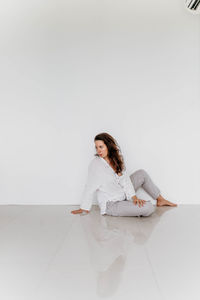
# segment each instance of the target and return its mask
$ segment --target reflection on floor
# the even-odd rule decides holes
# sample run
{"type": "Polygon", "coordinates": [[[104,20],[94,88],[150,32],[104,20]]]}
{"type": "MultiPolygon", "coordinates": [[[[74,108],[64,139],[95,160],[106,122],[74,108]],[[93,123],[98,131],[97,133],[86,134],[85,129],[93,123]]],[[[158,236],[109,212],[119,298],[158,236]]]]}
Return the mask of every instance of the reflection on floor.
{"type": "Polygon", "coordinates": [[[149,217],[121,217],[101,216],[97,206],[93,206],[92,211],[87,215],[74,215],[69,212],[79,206],[64,206],[60,205],[40,206],[0,206],[0,299],[5,300],[66,300],[85,299],[89,300],[108,299],[167,300],[200,300],[199,280],[200,276],[200,205],[180,205],[176,207],[160,207],[149,217]]]}

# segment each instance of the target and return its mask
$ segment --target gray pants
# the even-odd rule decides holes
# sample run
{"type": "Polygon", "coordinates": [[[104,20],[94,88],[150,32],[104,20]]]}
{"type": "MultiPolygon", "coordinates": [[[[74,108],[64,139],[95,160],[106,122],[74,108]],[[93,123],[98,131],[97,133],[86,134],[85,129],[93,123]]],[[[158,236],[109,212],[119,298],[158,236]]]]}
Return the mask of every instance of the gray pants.
{"type": "MultiPolygon", "coordinates": [[[[106,213],[107,215],[116,216],[148,216],[152,214],[155,210],[155,208],[153,204],[152,204],[150,200],[145,202],[143,205],[139,207],[137,203],[136,206],[133,202],[133,200],[128,200],[126,199],[122,201],[111,201],[107,202],[106,209],[106,213]]],[[[140,169],[130,175],[131,183],[132,181],[134,188],[136,192],[139,187],[142,187],[153,199],[157,199],[160,193],[160,191],[156,185],[155,185],[146,171],[142,169],[140,169]]]]}

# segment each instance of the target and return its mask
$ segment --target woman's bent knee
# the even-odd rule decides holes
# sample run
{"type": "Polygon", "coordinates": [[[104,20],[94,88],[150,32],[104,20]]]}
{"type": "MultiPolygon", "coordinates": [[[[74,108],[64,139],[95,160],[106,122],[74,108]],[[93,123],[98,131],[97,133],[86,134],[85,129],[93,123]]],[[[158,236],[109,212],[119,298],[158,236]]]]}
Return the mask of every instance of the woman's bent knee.
{"type": "Polygon", "coordinates": [[[133,176],[137,174],[138,175],[143,175],[143,176],[147,174],[147,172],[143,169],[139,169],[137,170],[133,173],[131,175],[129,175],[133,177],[133,176]]]}
{"type": "Polygon", "coordinates": [[[155,208],[151,202],[149,201],[150,202],[146,202],[145,207],[144,205],[145,210],[143,214],[141,215],[144,216],[150,216],[155,210],[155,208]]]}
{"type": "Polygon", "coordinates": [[[138,172],[145,175],[147,174],[146,170],[142,169],[139,169],[138,172]]]}

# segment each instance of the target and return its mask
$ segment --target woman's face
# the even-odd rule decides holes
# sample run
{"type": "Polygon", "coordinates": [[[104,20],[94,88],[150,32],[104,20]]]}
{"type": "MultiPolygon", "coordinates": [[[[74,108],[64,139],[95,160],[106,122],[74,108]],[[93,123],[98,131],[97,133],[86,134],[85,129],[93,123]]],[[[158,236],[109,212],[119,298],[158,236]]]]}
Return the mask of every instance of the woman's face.
{"type": "Polygon", "coordinates": [[[105,143],[101,140],[97,140],[96,142],[95,140],[95,146],[97,154],[101,157],[105,159],[107,157],[108,153],[108,149],[105,143]]]}

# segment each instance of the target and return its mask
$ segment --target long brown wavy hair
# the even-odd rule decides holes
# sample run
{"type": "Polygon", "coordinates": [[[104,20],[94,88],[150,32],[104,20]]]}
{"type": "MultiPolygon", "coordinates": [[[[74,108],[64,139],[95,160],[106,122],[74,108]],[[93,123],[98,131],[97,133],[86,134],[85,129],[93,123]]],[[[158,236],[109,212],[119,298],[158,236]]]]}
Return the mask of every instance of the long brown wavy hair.
{"type": "MultiPolygon", "coordinates": [[[[108,149],[108,157],[110,161],[110,163],[117,174],[123,172],[121,171],[125,170],[125,166],[123,157],[121,153],[121,150],[117,142],[112,136],[107,133],[103,132],[105,133],[101,133],[95,136],[94,141],[100,140],[104,142],[106,145],[108,149]]],[[[100,156],[97,154],[95,154],[95,156],[100,156]]]]}

